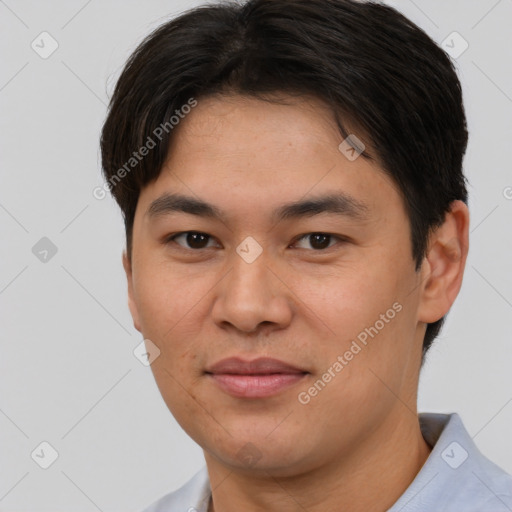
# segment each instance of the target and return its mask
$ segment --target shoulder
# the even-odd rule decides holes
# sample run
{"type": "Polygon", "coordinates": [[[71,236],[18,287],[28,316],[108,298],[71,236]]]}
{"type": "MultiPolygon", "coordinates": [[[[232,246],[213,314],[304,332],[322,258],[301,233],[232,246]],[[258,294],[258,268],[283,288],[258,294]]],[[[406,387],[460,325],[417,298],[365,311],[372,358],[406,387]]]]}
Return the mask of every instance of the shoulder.
{"type": "Polygon", "coordinates": [[[201,470],[196,473],[191,479],[178,489],[162,497],[142,511],[144,512],[206,512],[211,492],[209,482],[208,473],[205,465],[201,470]]]}

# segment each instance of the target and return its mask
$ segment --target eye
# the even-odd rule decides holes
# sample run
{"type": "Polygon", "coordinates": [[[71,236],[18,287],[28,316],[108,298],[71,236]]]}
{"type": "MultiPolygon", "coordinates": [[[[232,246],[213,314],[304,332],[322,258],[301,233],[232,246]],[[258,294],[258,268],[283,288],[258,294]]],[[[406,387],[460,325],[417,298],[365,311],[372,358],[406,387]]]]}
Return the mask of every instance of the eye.
{"type": "Polygon", "coordinates": [[[205,233],[194,231],[188,231],[173,235],[167,239],[167,243],[171,242],[176,242],[180,246],[186,249],[196,250],[205,249],[213,246],[208,246],[208,242],[213,241],[213,238],[209,235],[205,233]]]}
{"type": "Polygon", "coordinates": [[[344,240],[340,237],[326,233],[308,233],[297,238],[293,245],[296,245],[300,242],[304,240],[306,244],[310,244],[310,247],[298,247],[307,249],[312,248],[316,251],[320,251],[332,247],[331,241],[332,242],[336,240],[341,241],[344,240]]]}

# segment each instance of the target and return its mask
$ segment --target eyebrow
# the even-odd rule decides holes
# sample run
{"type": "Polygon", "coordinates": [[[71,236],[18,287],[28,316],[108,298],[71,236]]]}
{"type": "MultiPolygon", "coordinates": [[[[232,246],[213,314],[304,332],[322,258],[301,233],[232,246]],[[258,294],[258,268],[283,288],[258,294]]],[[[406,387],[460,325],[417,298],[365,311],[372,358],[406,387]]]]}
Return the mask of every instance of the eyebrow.
{"type": "MultiPolygon", "coordinates": [[[[272,220],[278,221],[316,216],[322,214],[333,214],[350,218],[359,221],[368,220],[369,207],[361,201],[348,194],[339,192],[306,200],[301,200],[282,205],[272,212],[272,220]]],[[[171,214],[175,212],[188,214],[215,219],[226,222],[226,214],[216,206],[193,197],[175,193],[167,193],[152,201],[145,214],[151,219],[171,214]]]]}

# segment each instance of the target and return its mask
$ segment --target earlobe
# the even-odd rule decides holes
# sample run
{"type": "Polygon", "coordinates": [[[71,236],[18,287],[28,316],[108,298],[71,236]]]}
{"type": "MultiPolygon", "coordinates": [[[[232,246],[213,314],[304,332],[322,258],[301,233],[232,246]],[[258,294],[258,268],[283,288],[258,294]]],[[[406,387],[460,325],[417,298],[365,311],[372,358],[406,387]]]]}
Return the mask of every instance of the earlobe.
{"type": "Polygon", "coordinates": [[[126,276],[127,280],[128,296],[128,304],[133,321],[135,329],[141,332],[141,330],[137,306],[134,295],[133,282],[133,278],[132,263],[129,258],[126,251],[123,251],[122,257],[122,261],[126,276]]]}
{"type": "Polygon", "coordinates": [[[452,202],[450,211],[446,215],[444,222],[430,235],[428,251],[422,266],[421,278],[422,280],[420,300],[418,312],[418,320],[427,323],[433,323],[447,314],[460,290],[468,252],[469,238],[469,212],[465,203],[458,200],[452,202]]]}

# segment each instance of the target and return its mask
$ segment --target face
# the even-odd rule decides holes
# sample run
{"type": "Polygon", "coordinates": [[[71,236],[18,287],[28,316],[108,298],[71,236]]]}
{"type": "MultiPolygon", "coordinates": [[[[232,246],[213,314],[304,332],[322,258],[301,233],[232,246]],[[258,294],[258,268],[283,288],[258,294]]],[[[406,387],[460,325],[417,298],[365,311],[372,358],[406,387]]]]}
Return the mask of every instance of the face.
{"type": "Polygon", "coordinates": [[[141,192],[135,216],[131,265],[125,257],[131,310],[136,328],[161,351],[151,366],[165,403],[184,430],[214,459],[232,468],[248,468],[248,460],[258,461],[251,471],[272,470],[274,474],[287,475],[347,457],[380,429],[393,425],[404,415],[411,415],[404,403],[414,409],[424,327],[421,316],[421,271],[417,274],[411,252],[409,222],[397,187],[375,164],[340,145],[343,140],[328,110],[316,100],[297,99],[278,104],[234,96],[202,99],[180,124],[161,175],[141,192]],[[232,356],[248,361],[263,357],[275,358],[301,371],[257,378],[207,373],[216,363],[232,356]]]}

